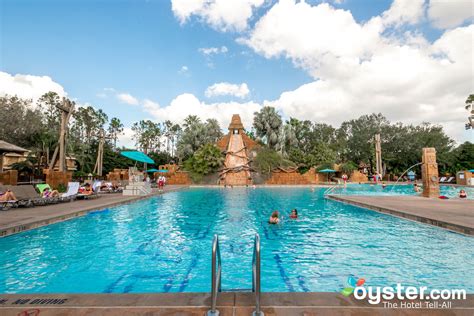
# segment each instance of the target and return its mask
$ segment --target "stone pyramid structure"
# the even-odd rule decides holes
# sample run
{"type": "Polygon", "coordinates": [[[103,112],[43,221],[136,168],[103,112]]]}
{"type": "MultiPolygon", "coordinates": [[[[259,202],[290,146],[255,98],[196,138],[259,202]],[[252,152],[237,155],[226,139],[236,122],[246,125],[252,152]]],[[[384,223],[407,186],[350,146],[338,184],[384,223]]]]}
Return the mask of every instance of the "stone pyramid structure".
{"type": "Polygon", "coordinates": [[[249,185],[253,183],[251,175],[250,161],[253,157],[255,148],[259,145],[244,133],[244,127],[238,114],[233,114],[229,128],[229,133],[220,140],[217,145],[226,155],[223,169],[220,174],[219,183],[223,185],[249,185]]]}

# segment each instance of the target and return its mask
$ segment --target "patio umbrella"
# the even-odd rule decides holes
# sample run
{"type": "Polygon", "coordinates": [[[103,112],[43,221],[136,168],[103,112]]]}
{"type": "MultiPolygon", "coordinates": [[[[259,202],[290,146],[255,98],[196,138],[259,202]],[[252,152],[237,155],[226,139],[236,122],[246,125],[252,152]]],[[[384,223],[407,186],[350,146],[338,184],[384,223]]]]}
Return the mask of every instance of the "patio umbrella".
{"type": "Polygon", "coordinates": [[[154,168],[146,170],[147,173],[152,173],[159,172],[159,170],[154,168]]]}
{"type": "Polygon", "coordinates": [[[158,170],[158,172],[162,173],[166,173],[169,171],[165,169],[160,169],[162,170],[158,170]]]}
{"type": "Polygon", "coordinates": [[[321,169],[323,170],[319,170],[318,172],[323,173],[327,173],[327,182],[329,182],[329,173],[335,173],[336,171],[332,169],[321,169]]]}
{"type": "Polygon", "coordinates": [[[154,161],[148,156],[144,153],[139,151],[122,151],[121,154],[123,156],[136,161],[146,163],[154,164],[154,161]]]}
{"type": "Polygon", "coordinates": [[[468,172],[474,173],[474,169],[471,169],[467,171],[470,171],[468,172]]]}

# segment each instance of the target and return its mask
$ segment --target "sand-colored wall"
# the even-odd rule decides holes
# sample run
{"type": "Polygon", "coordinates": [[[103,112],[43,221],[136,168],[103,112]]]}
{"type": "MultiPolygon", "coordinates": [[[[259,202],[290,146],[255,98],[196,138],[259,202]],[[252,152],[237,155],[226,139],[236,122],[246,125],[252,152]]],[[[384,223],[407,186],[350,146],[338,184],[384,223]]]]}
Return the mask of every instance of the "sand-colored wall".
{"type": "Polygon", "coordinates": [[[356,171],[353,171],[349,177],[349,181],[355,183],[361,182],[363,183],[368,182],[368,176],[363,173],[359,171],[355,170],[356,171]]]}
{"type": "Polygon", "coordinates": [[[59,189],[57,188],[61,185],[67,187],[68,183],[72,181],[72,172],[68,171],[69,172],[52,171],[48,171],[50,170],[46,169],[43,171],[46,175],[46,183],[50,185],[53,189],[59,189]]]}
{"type": "Polygon", "coordinates": [[[470,184],[470,180],[473,176],[473,173],[470,172],[466,170],[461,172],[464,174],[463,180],[462,178],[461,180],[460,173],[459,171],[456,175],[456,184],[461,185],[468,185],[470,184]]]}
{"type": "Polygon", "coordinates": [[[4,185],[17,185],[18,177],[18,171],[16,170],[9,170],[0,173],[0,183],[4,185]]]}
{"type": "Polygon", "coordinates": [[[324,176],[316,172],[314,168],[312,168],[305,173],[301,174],[295,170],[296,171],[287,172],[279,170],[277,171],[273,171],[271,177],[264,183],[270,185],[300,185],[317,184],[325,181],[324,176]]]}
{"type": "Polygon", "coordinates": [[[177,171],[170,175],[166,175],[167,181],[166,179],[166,184],[171,185],[190,185],[192,182],[188,172],[181,171],[177,171]]]}

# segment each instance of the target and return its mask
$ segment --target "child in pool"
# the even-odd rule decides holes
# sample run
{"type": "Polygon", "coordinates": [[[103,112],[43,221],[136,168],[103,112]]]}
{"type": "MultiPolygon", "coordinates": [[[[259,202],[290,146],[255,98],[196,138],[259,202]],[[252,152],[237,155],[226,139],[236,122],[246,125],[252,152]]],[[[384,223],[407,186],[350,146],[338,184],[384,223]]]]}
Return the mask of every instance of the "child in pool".
{"type": "Polygon", "coordinates": [[[289,217],[292,219],[296,219],[298,218],[298,214],[297,209],[293,209],[291,212],[289,217]]]}
{"type": "Polygon", "coordinates": [[[279,212],[275,210],[271,215],[271,216],[269,220],[269,224],[278,224],[280,222],[279,213],[279,212]]]}

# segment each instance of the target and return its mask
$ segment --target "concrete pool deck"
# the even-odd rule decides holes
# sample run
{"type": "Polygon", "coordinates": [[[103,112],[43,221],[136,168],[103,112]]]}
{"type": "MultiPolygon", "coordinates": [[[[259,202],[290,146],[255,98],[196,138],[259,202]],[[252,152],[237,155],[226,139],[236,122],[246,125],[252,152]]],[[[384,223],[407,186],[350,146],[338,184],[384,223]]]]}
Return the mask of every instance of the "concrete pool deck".
{"type": "Polygon", "coordinates": [[[446,200],[425,198],[416,196],[356,196],[328,195],[329,199],[391,215],[439,227],[467,235],[474,236],[474,200],[450,199],[446,200]]]}
{"type": "MultiPolygon", "coordinates": [[[[145,196],[124,196],[120,193],[101,194],[99,198],[86,200],[77,200],[70,202],[27,208],[15,208],[5,211],[0,211],[0,238],[36,228],[86,215],[88,212],[129,203],[161,194],[157,189],[153,189],[152,194],[145,196]]],[[[170,185],[165,187],[164,193],[178,190],[189,187],[182,185],[170,185]]]]}
{"type": "MultiPolygon", "coordinates": [[[[211,298],[209,293],[166,293],[162,294],[46,294],[28,295],[16,294],[12,295],[0,294],[0,314],[5,316],[14,315],[161,315],[205,315],[210,308],[211,298]]],[[[402,315],[406,316],[417,315],[474,315],[474,295],[468,294],[465,299],[441,301],[432,301],[406,300],[402,302],[396,299],[389,302],[397,304],[397,308],[386,308],[383,303],[371,306],[366,300],[357,300],[352,296],[346,297],[338,293],[262,293],[261,302],[261,308],[265,315],[352,315],[356,316],[381,315],[402,315]],[[409,303],[420,305],[402,305],[409,303]],[[450,304],[442,306],[443,302],[450,304]]],[[[218,295],[217,306],[221,316],[242,315],[251,315],[255,308],[255,297],[253,293],[233,293],[225,292],[218,295]]]]}

